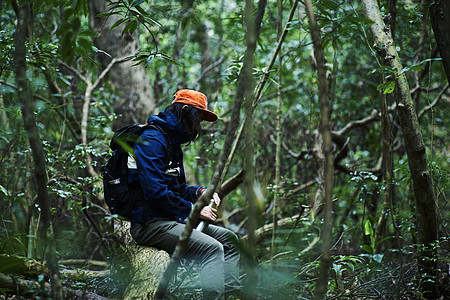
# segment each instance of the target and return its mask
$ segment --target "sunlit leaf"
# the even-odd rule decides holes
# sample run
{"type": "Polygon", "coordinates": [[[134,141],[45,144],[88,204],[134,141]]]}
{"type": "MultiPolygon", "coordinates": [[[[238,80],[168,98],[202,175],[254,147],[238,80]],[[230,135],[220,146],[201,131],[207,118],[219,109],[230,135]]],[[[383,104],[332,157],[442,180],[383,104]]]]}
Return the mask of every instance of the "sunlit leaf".
{"type": "Polygon", "coordinates": [[[8,196],[8,192],[6,188],[1,185],[0,186],[0,191],[6,196],[8,196]]]}

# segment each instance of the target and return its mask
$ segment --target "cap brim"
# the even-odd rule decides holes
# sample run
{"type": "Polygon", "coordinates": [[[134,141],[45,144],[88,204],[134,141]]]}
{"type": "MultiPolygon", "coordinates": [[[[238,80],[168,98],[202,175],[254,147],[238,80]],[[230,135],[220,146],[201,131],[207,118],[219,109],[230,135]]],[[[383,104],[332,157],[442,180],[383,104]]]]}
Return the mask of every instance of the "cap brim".
{"type": "Polygon", "coordinates": [[[210,122],[214,122],[217,121],[218,117],[216,114],[211,111],[207,110],[200,109],[203,113],[203,117],[202,115],[203,120],[210,122]]]}

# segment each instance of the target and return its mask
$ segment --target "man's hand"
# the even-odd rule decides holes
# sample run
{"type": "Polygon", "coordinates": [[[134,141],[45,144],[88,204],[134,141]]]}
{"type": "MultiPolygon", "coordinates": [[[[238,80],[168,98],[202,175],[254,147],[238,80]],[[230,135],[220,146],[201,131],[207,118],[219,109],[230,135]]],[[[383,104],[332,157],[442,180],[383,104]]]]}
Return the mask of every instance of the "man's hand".
{"type": "MultiPolygon", "coordinates": [[[[217,209],[212,207],[211,204],[210,206],[206,206],[201,210],[199,218],[203,220],[214,222],[216,221],[217,217],[217,209]]],[[[213,197],[211,200],[214,202],[216,208],[217,207],[220,205],[221,201],[221,200],[217,193],[215,193],[214,192],[213,197]]]]}
{"type": "Polygon", "coordinates": [[[216,209],[211,207],[212,206],[206,206],[201,210],[199,218],[203,220],[214,222],[217,218],[217,211],[216,209]]]}
{"type": "Polygon", "coordinates": [[[218,207],[220,206],[221,200],[218,194],[216,193],[213,194],[213,199],[211,200],[214,200],[215,206],[218,207]]]}

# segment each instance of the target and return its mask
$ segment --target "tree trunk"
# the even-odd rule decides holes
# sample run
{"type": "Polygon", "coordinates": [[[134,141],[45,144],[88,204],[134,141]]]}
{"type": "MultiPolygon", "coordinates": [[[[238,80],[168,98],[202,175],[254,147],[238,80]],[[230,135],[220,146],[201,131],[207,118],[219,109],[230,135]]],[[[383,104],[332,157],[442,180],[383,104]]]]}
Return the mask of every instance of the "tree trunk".
{"type": "Polygon", "coordinates": [[[122,297],[124,299],[153,299],[162,276],[169,263],[170,259],[168,252],[151,247],[137,245],[133,239],[129,231],[130,227],[130,222],[123,221],[117,224],[118,231],[121,243],[124,243],[126,257],[131,265],[133,276],[122,297]]]}
{"type": "Polygon", "coordinates": [[[386,186],[382,193],[383,201],[382,210],[377,223],[375,234],[375,245],[374,254],[379,253],[382,248],[381,240],[384,239],[388,213],[393,211],[391,203],[392,197],[392,183],[393,179],[392,158],[391,135],[390,123],[388,111],[387,95],[382,95],[381,113],[382,131],[382,181],[386,186]]]}
{"type": "MultiPolygon", "coordinates": [[[[123,116],[118,120],[116,128],[128,123],[138,123],[144,121],[153,112],[156,101],[153,97],[152,91],[143,65],[132,66],[136,63],[132,61],[128,61],[114,66],[109,74],[110,81],[114,88],[121,93],[121,100],[114,104],[116,113],[123,116]]],[[[120,58],[126,56],[133,56],[139,49],[139,44],[138,33],[131,35],[128,33],[122,34],[125,23],[111,30],[110,29],[115,22],[121,18],[117,15],[112,15],[106,18],[96,17],[99,13],[108,12],[107,1],[101,0],[93,0],[88,2],[90,18],[90,27],[98,34],[94,42],[97,48],[106,52],[114,58],[120,58]]],[[[112,59],[103,53],[99,53],[99,59],[103,69],[105,69],[112,59]]]]}
{"type": "Polygon", "coordinates": [[[332,145],[330,123],[330,106],[328,96],[329,91],[326,73],[325,58],[323,53],[319,30],[316,23],[311,0],[306,0],[305,2],[307,15],[310,26],[310,32],[312,39],[314,48],[314,52],[317,62],[320,110],[321,115],[320,126],[320,132],[322,140],[323,167],[324,193],[323,197],[324,207],[324,217],[321,235],[322,243],[322,255],[319,268],[319,275],[317,281],[317,288],[315,294],[315,299],[324,299],[327,290],[328,282],[328,275],[331,262],[330,252],[331,244],[332,216],[332,203],[331,203],[333,192],[333,176],[334,170],[333,166],[332,145]]]}
{"type": "MultiPolygon", "coordinates": [[[[254,80],[252,72],[254,63],[254,55],[256,47],[257,36],[255,23],[252,15],[253,11],[253,0],[245,0],[244,21],[246,25],[246,42],[247,48],[246,59],[249,67],[243,70],[242,77],[244,85],[244,110],[245,114],[244,121],[245,126],[244,129],[245,141],[243,154],[245,174],[244,183],[244,189],[248,204],[248,224],[247,228],[248,234],[248,238],[243,256],[246,275],[246,279],[244,283],[243,290],[246,299],[256,299],[257,271],[257,266],[256,259],[253,255],[256,250],[256,242],[255,235],[257,215],[257,197],[255,192],[256,188],[254,152],[255,151],[254,140],[253,117],[253,109],[252,105],[254,101],[254,80]]],[[[260,3],[265,1],[263,0],[260,3]]]]}
{"type": "Polygon", "coordinates": [[[35,181],[37,188],[37,196],[41,213],[41,220],[42,226],[40,231],[40,235],[42,242],[46,247],[46,259],[50,273],[53,299],[63,299],[61,280],[59,272],[55,241],[53,234],[53,228],[51,210],[47,187],[48,180],[46,168],[45,157],[34,115],[34,103],[30,86],[26,74],[27,70],[26,57],[26,44],[28,28],[31,28],[29,22],[31,6],[28,1],[24,1],[17,12],[18,21],[15,36],[15,50],[14,57],[15,77],[17,88],[18,99],[21,104],[22,115],[24,126],[29,142],[33,157],[35,181]]]}
{"type": "MultiPolygon", "coordinates": [[[[239,117],[246,86],[243,74],[251,71],[253,64],[253,58],[256,45],[253,47],[247,47],[247,49],[237,87],[236,98],[233,104],[231,119],[227,126],[227,136],[220,156],[207,190],[197,202],[191,212],[185,228],[179,240],[172,256],[172,259],[162,279],[156,295],[158,299],[163,297],[166,291],[168,285],[176,269],[178,262],[185,252],[191,234],[193,229],[193,224],[197,222],[201,210],[203,206],[207,205],[213,194],[224,177],[224,172],[228,158],[232,150],[233,139],[235,141],[235,134],[239,124],[239,117]]],[[[257,30],[261,25],[261,23],[267,1],[261,0],[258,7],[258,11],[255,22],[257,30]]],[[[256,35],[255,42],[257,37],[256,35]]]]}
{"type": "MultiPolygon", "coordinates": [[[[274,256],[276,252],[275,249],[275,240],[277,229],[277,225],[279,193],[279,187],[281,180],[281,153],[282,123],[281,121],[282,117],[282,68],[283,55],[280,53],[278,61],[278,76],[277,99],[276,128],[276,138],[275,161],[275,178],[274,182],[276,187],[274,194],[273,205],[273,227],[271,245],[272,256],[274,256]]],[[[277,40],[281,39],[282,31],[283,4],[282,0],[278,0],[277,3],[278,18],[277,27],[277,40]]]]}
{"type": "Polygon", "coordinates": [[[445,71],[448,82],[450,83],[450,1],[446,0],[434,0],[429,2],[430,17],[434,33],[440,54],[442,58],[445,71]]]}
{"type": "Polygon", "coordinates": [[[419,270],[421,274],[423,282],[421,287],[425,297],[430,298],[435,298],[436,294],[436,277],[434,253],[431,249],[431,245],[437,238],[437,229],[436,208],[432,185],[431,175],[428,170],[425,145],[421,134],[417,117],[406,77],[397,74],[403,69],[393,40],[391,36],[389,27],[383,22],[377,1],[373,0],[365,0],[362,2],[364,12],[367,18],[374,22],[369,26],[375,42],[375,48],[382,59],[384,65],[391,67],[397,73],[395,83],[395,93],[400,124],[403,134],[413,186],[416,207],[417,221],[418,241],[425,250],[419,252],[419,270]]]}

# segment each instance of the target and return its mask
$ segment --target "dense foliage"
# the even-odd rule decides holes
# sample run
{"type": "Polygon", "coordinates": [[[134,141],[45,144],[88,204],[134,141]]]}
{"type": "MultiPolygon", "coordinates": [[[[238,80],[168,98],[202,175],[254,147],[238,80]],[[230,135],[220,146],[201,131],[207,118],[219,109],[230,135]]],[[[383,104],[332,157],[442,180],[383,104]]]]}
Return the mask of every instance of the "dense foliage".
{"type": "MultiPolygon", "coordinates": [[[[391,81],[384,81],[393,73],[379,62],[358,1],[330,1],[315,1],[315,8],[327,61],[335,161],[332,246],[333,262],[329,275],[329,297],[390,298],[420,297],[420,280],[416,277],[417,231],[411,179],[402,135],[394,108],[389,110],[393,178],[383,178],[382,157],[381,102],[395,108],[391,81]],[[384,213],[387,223],[382,237],[375,237],[379,220],[384,213]],[[383,192],[390,186],[388,206],[383,205],[383,192]]],[[[296,10],[280,53],[282,66],[267,69],[277,43],[277,5],[283,4],[283,28],[293,1],[268,1],[257,43],[253,74],[257,84],[266,73],[269,77],[254,113],[254,138],[255,151],[254,156],[255,179],[259,206],[258,227],[273,224],[273,201],[277,194],[276,232],[260,230],[255,257],[258,263],[258,294],[261,299],[309,299],[313,296],[321,241],[321,165],[318,158],[320,114],[318,100],[316,65],[307,20],[302,3],[296,10]],[[280,185],[275,185],[276,125],[278,78],[281,77],[282,143],[280,185]]],[[[91,94],[87,127],[87,143],[82,142],[83,110],[89,81],[94,82],[104,69],[99,60],[109,55],[109,49],[99,49],[94,43],[98,35],[89,25],[89,4],[82,0],[54,0],[50,1],[33,1],[33,12],[27,47],[28,77],[35,102],[35,116],[45,153],[59,259],[111,260],[117,253],[112,225],[116,217],[109,214],[101,198],[100,175],[94,176],[86,167],[90,159],[97,174],[109,153],[108,144],[113,132],[112,125],[122,120],[116,109],[123,104],[124,97],[107,76],[91,94]]],[[[203,135],[194,143],[185,147],[185,162],[191,184],[208,184],[223,145],[245,51],[246,28],[243,19],[243,1],[108,1],[110,9],[117,7],[121,14],[101,14],[101,18],[120,17],[116,25],[126,35],[138,35],[140,51],[128,54],[138,68],[144,66],[149,80],[138,83],[151,89],[156,112],[170,104],[173,93],[180,88],[199,89],[208,96],[210,108],[220,114],[220,120],[213,124],[204,124],[203,135]]],[[[448,85],[426,10],[415,0],[397,1],[395,18],[391,19],[396,43],[415,102],[433,181],[438,214],[439,238],[436,242],[438,269],[437,285],[442,296],[448,298],[448,187],[449,167],[447,110],[449,97],[448,85]]],[[[0,2],[0,159],[1,163],[0,178],[0,254],[13,254],[42,260],[45,249],[37,235],[40,213],[33,176],[32,156],[23,124],[14,77],[14,37],[17,20],[15,9],[16,0],[0,2]]],[[[245,194],[239,186],[225,198],[220,221],[245,239],[248,219],[245,194]]],[[[100,281],[87,280],[79,288],[85,288],[106,296],[120,295],[120,291],[108,284],[115,277],[100,281]]],[[[244,167],[241,142],[226,177],[233,176],[244,167]]],[[[197,290],[181,288],[171,292],[180,299],[197,290]]],[[[379,1],[384,15],[393,11],[389,1],[379,1]]],[[[135,115],[139,122],[144,123],[148,115],[135,115]]],[[[193,281],[195,286],[196,277],[187,277],[184,286],[193,281]]]]}

